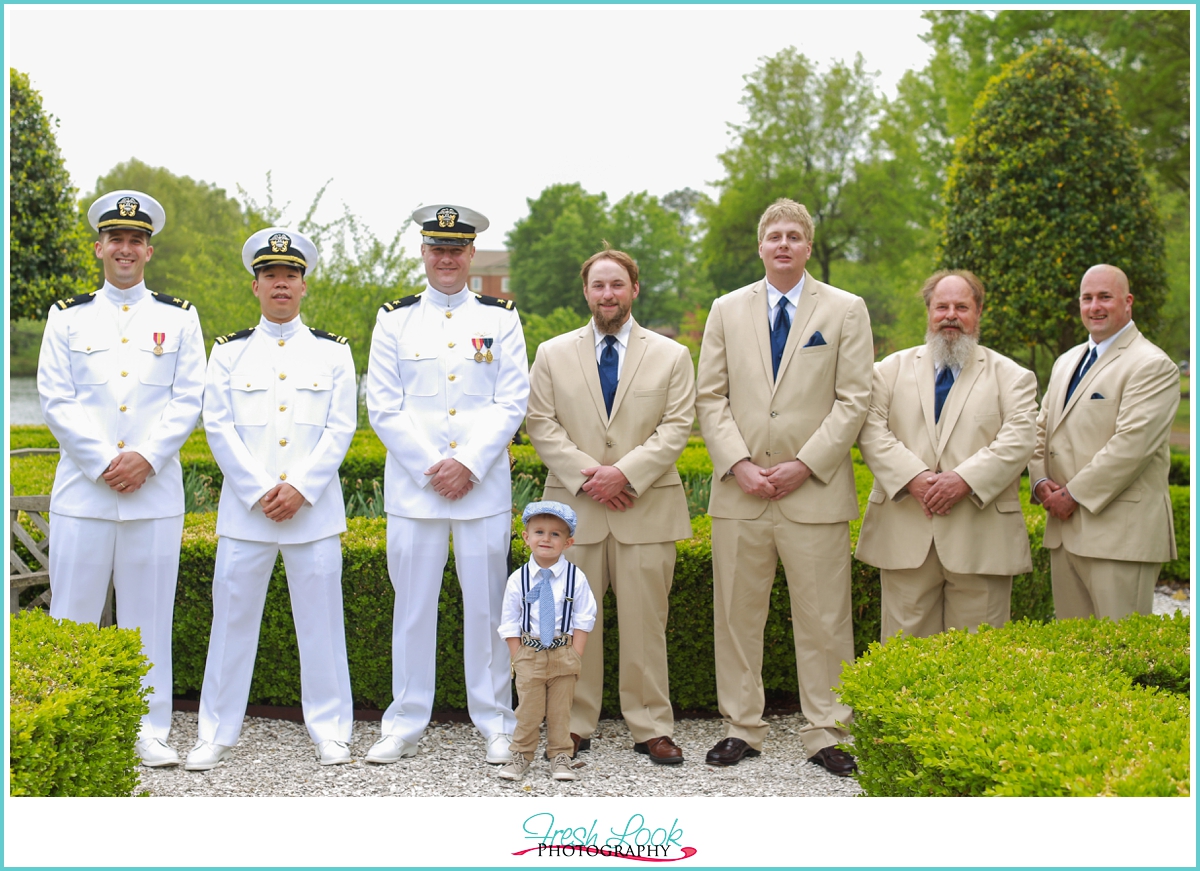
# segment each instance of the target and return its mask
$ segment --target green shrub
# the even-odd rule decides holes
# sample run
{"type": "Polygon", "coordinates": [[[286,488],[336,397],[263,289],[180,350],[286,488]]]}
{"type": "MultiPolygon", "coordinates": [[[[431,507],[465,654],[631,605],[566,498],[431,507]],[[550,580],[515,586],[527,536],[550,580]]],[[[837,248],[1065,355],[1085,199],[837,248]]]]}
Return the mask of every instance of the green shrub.
{"type": "Polygon", "coordinates": [[[1190,453],[1172,448],[1170,455],[1169,484],[1175,486],[1190,487],[1190,453]]]}
{"type": "Polygon", "coordinates": [[[973,634],[957,631],[922,639],[900,638],[873,647],[842,674],[842,699],[856,710],[851,730],[859,766],[859,782],[869,796],[1062,795],[1189,795],[1189,618],[1134,615],[1120,622],[1072,620],[1046,624],[1019,622],[973,634]]]}
{"type": "Polygon", "coordinates": [[[137,760],[134,750],[142,716],[149,710],[140,680],[148,670],[138,632],[54,619],[41,610],[23,612],[11,618],[10,677],[10,795],[15,796],[129,796],[138,785],[137,760]]]}
{"type": "Polygon", "coordinates": [[[1186,582],[1190,582],[1190,524],[1191,492],[1189,486],[1170,486],[1169,490],[1173,508],[1177,555],[1176,560],[1165,563],[1161,568],[1160,579],[1186,582]]]}

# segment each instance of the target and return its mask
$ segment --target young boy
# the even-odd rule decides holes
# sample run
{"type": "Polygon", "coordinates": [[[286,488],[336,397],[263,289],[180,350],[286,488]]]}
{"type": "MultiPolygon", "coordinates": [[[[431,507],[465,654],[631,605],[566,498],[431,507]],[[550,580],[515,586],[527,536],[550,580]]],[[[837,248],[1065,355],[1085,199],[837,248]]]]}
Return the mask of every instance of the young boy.
{"type": "Polygon", "coordinates": [[[511,760],[500,769],[499,776],[510,781],[520,779],[529,768],[538,742],[543,715],[547,725],[547,755],[551,760],[551,777],[556,780],[577,780],[569,764],[574,750],[569,730],[571,707],[586,640],[595,623],[597,606],[585,575],[561,556],[573,543],[577,519],[573,509],[559,502],[541,501],[529,503],[523,513],[524,530],[522,535],[531,552],[531,560],[509,576],[504,595],[499,633],[509,645],[519,698],[516,729],[510,746],[511,760]]]}

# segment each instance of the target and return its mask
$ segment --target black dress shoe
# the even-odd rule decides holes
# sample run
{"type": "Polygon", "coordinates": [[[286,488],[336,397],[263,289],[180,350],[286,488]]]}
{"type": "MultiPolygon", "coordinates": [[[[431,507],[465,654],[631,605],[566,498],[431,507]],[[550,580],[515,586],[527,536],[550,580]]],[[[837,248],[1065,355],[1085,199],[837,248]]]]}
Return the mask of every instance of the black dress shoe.
{"type": "Polygon", "coordinates": [[[809,761],[821,766],[832,774],[843,777],[851,775],[857,768],[856,761],[852,755],[834,746],[828,746],[820,750],[809,759],[809,761]]]}
{"type": "Polygon", "coordinates": [[[752,748],[742,739],[730,737],[723,740],[713,747],[706,755],[705,762],[710,765],[721,766],[730,766],[735,765],[744,757],[755,757],[760,755],[760,751],[752,748]]]}
{"type": "MultiPolygon", "coordinates": [[[[570,733],[570,737],[573,743],[573,757],[579,753],[590,750],[591,742],[591,738],[582,738],[578,735],[574,733],[570,733]]],[[[549,760],[548,749],[543,754],[545,759],[549,760]]]]}

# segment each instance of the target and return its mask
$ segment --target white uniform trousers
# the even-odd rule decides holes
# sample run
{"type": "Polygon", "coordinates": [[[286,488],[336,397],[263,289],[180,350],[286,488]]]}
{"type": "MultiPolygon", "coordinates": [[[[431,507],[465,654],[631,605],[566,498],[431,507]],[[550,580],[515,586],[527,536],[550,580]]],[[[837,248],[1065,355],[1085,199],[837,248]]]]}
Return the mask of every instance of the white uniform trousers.
{"type": "Polygon", "coordinates": [[[387,514],[388,570],[395,593],[393,632],[393,699],[382,719],[381,732],[416,744],[430,720],[434,698],[436,663],[437,605],[449,548],[449,535],[453,534],[456,570],[462,592],[464,632],[463,653],[470,718],[486,739],[498,734],[512,734],[517,722],[512,708],[510,657],[506,642],[498,637],[503,595],[507,577],[507,555],[511,546],[511,514],[507,512],[489,517],[465,520],[408,518],[387,514]]]}
{"type": "Polygon", "coordinates": [[[152,664],[149,673],[142,679],[143,686],[151,688],[148,713],[142,719],[140,736],[166,740],[170,731],[172,706],[172,621],[184,516],[120,521],[73,517],[50,512],[49,568],[52,593],[50,614],[56,618],[98,624],[105,602],[110,576],[115,585],[117,626],[141,630],[143,652],[152,664]]]}
{"type": "Polygon", "coordinates": [[[336,535],[313,542],[293,544],[248,541],[219,536],[213,583],[213,620],[199,710],[198,733],[201,740],[228,746],[238,743],[249,695],[265,598],[278,553],[282,551],[299,649],[301,672],[301,703],[306,726],[314,744],[330,739],[348,743],[352,734],[353,706],[346,649],[341,579],[342,559],[340,536],[336,535]]]}

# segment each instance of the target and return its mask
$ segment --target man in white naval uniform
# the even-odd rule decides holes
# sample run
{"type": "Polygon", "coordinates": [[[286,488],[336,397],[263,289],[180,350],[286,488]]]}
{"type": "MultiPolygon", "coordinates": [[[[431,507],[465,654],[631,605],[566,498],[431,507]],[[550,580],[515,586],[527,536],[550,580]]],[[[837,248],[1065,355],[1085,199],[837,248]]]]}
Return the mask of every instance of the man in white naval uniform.
{"type": "Polygon", "coordinates": [[[489,225],[486,217],[472,210],[451,206],[429,206],[412,213],[422,228],[422,251],[428,282],[424,292],[384,304],[376,320],[368,367],[367,405],[371,423],[388,451],[385,474],[389,574],[395,591],[393,638],[393,700],[382,718],[381,739],[371,748],[366,761],[388,764],[416,753],[417,743],[430,718],[434,698],[437,603],[451,535],[463,601],[463,649],[469,714],[486,741],[488,763],[505,764],[514,727],[508,648],[498,635],[511,534],[511,482],[507,447],[524,416],[530,387],[524,336],[512,302],[474,294],[465,290],[474,251],[473,239],[489,225]]]}
{"type": "Polygon", "coordinates": [[[49,570],[52,593],[51,616],[82,622],[99,622],[111,577],[116,588],[117,625],[141,630],[143,650],[152,665],[142,684],[152,689],[135,748],[143,764],[153,767],[179,764],[178,754],[167,744],[172,711],[172,619],[184,514],[184,501],[179,450],[196,425],[202,403],[204,360],[203,338],[197,313],[186,300],[146,289],[143,271],[152,254],[151,237],[163,228],[166,216],[159,202],[139,191],[119,190],[98,198],[88,211],[89,222],[100,233],[94,252],[103,264],[105,282],[100,290],[58,301],[50,310],[39,356],[38,385],[43,416],[62,449],[51,496],[49,570]]]}
{"type": "Polygon", "coordinates": [[[269,228],[253,234],[242,249],[243,262],[254,276],[253,289],[263,313],[258,325],[217,339],[209,361],[203,418],[210,448],[224,475],[217,520],[218,541],[213,581],[213,620],[198,719],[198,742],[184,765],[189,770],[208,770],[227,758],[239,738],[249,694],[265,597],[278,554],[283,555],[300,653],[302,710],[320,764],[349,763],[353,713],[343,618],[341,533],[346,529],[344,501],[338,472],[356,428],[357,401],[354,362],[345,338],[305,326],[298,313],[306,290],[305,274],[314,268],[319,254],[310,239],[292,230],[269,228]]]}

